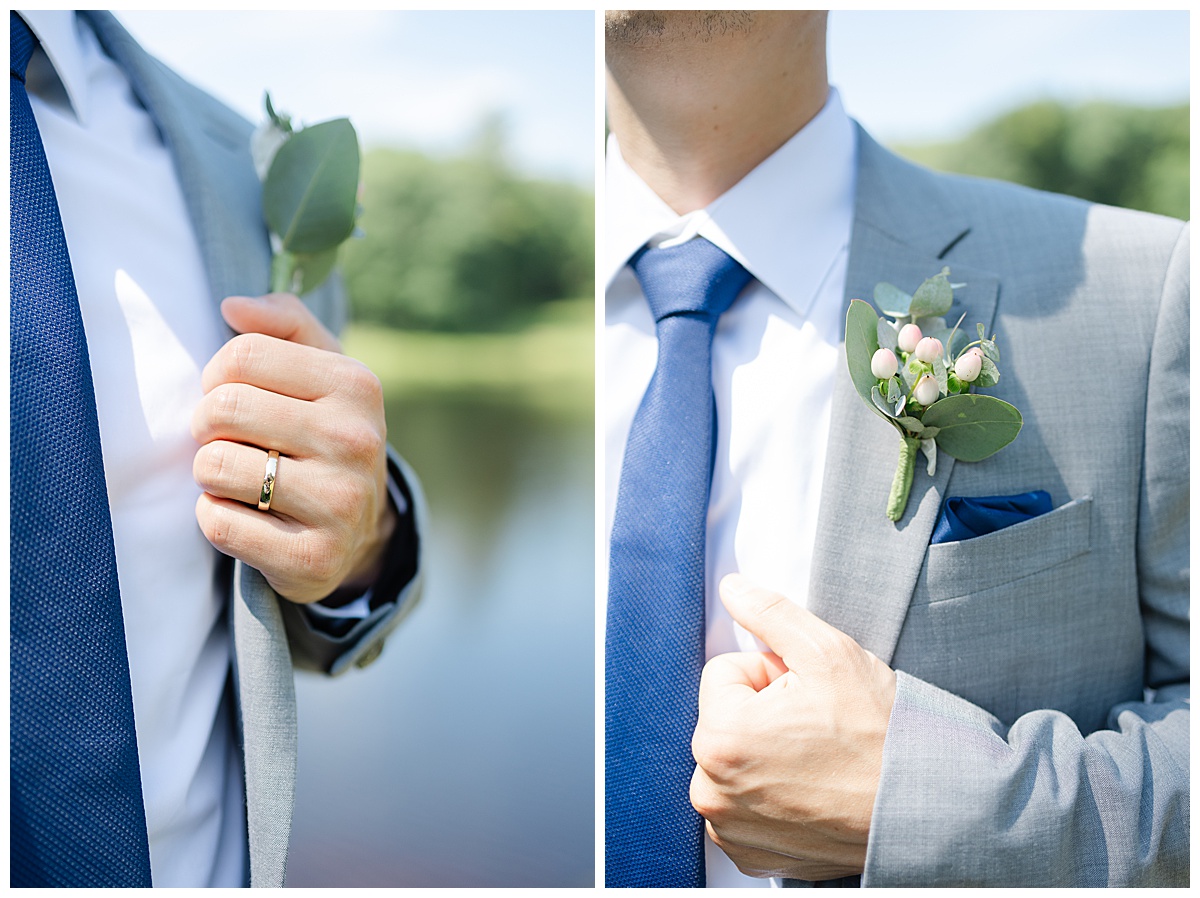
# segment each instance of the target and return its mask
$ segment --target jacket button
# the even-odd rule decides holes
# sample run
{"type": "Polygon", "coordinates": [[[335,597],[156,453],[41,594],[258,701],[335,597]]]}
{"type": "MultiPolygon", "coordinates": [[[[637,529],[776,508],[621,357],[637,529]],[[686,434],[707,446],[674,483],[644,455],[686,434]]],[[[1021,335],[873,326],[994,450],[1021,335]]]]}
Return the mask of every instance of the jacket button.
{"type": "Polygon", "coordinates": [[[375,661],[382,654],[383,642],[379,640],[369,647],[360,658],[356,660],[355,665],[359,668],[365,668],[375,661]]]}

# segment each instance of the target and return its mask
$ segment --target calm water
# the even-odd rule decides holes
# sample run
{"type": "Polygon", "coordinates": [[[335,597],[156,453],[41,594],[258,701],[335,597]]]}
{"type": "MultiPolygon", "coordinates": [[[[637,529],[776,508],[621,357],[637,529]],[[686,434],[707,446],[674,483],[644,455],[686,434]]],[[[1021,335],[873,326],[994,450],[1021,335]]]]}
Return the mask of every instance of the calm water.
{"type": "Polygon", "coordinates": [[[297,676],[300,723],[298,790],[288,876],[290,886],[592,886],[594,879],[594,444],[590,403],[570,420],[538,415],[526,408],[442,398],[388,406],[389,435],[422,478],[431,513],[424,598],[371,667],[334,680],[297,676]]]}

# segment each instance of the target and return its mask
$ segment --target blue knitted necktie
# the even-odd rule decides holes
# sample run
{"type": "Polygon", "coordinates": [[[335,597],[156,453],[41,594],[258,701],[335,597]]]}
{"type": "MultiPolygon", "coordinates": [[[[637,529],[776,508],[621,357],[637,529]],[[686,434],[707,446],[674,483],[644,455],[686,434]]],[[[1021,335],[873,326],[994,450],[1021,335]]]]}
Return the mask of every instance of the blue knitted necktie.
{"type": "Polygon", "coordinates": [[[24,84],[26,67],[38,42],[22,19],[10,12],[10,372],[11,376],[10,771],[10,880],[12,886],[149,886],[151,877],[125,638],[90,364],[69,257],[48,166],[24,84]]]}
{"type": "Polygon", "coordinates": [[[719,318],[751,278],[743,267],[708,240],[698,237],[676,247],[642,250],[631,262],[657,324],[658,365],[633,421],[622,466],[611,543],[605,662],[605,817],[606,887],[687,887],[704,886],[703,821],[690,804],[689,785],[694,766],[690,745],[697,720],[697,691],[704,658],[706,522],[716,430],[711,364],[713,335],[719,318]]]}

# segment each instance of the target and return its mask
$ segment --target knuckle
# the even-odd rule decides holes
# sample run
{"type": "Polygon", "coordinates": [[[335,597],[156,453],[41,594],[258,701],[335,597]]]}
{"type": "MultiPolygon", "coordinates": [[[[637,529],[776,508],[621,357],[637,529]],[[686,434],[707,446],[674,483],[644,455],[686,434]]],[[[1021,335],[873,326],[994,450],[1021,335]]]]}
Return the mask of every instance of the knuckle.
{"type": "Polygon", "coordinates": [[[356,399],[369,403],[372,408],[382,408],[383,402],[383,389],[379,378],[364,364],[356,360],[347,358],[347,369],[344,382],[347,392],[356,399]]]}
{"type": "Polygon", "coordinates": [[[721,817],[725,804],[707,778],[699,773],[692,778],[689,793],[690,801],[693,807],[705,820],[712,821],[721,817]]]}
{"type": "Polygon", "coordinates": [[[194,474],[200,486],[207,488],[218,488],[226,484],[230,478],[232,463],[230,450],[224,443],[214,442],[203,446],[197,453],[194,464],[194,474]]]}
{"type": "Polygon", "coordinates": [[[373,464],[384,449],[385,442],[378,430],[365,421],[345,422],[340,428],[338,437],[344,456],[355,461],[373,464]]]}
{"type": "Polygon", "coordinates": [[[693,736],[692,745],[693,756],[698,766],[716,781],[726,780],[744,766],[745,754],[741,739],[734,733],[699,727],[693,736]]]}
{"type": "Polygon", "coordinates": [[[224,384],[213,391],[212,408],[213,423],[223,428],[236,428],[242,421],[245,414],[244,405],[244,391],[241,384],[234,383],[224,384]]]}
{"type": "Polygon", "coordinates": [[[225,554],[232,554],[237,541],[236,529],[237,525],[234,517],[225,513],[224,509],[211,504],[202,525],[206,537],[215,548],[225,554]]]}
{"type": "Polygon", "coordinates": [[[227,349],[226,370],[228,379],[239,382],[249,382],[255,375],[260,359],[265,351],[265,339],[261,334],[249,333],[235,336],[226,345],[227,349]]]}
{"type": "Polygon", "coordinates": [[[341,554],[336,540],[324,534],[310,533],[305,535],[296,542],[293,555],[294,564],[301,578],[313,582],[326,582],[335,578],[339,571],[341,554]]]}
{"type": "Polygon", "coordinates": [[[839,670],[853,665],[857,662],[859,653],[857,643],[835,630],[830,629],[821,631],[813,635],[813,643],[814,653],[819,664],[827,670],[839,670]]]}
{"type": "Polygon", "coordinates": [[[364,484],[355,478],[339,479],[329,483],[326,487],[324,499],[326,507],[333,518],[338,521],[354,523],[361,518],[367,499],[367,491],[364,484]]]}
{"type": "Polygon", "coordinates": [[[794,611],[791,601],[781,594],[764,590],[756,590],[755,595],[756,615],[766,618],[777,618],[785,616],[794,611]]]}

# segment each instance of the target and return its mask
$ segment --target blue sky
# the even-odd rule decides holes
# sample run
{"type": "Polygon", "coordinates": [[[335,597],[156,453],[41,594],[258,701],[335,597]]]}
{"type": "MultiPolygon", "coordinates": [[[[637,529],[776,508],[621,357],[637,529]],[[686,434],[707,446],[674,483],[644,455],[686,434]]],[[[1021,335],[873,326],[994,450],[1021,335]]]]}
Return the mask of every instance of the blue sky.
{"type": "Polygon", "coordinates": [[[547,177],[566,177],[588,185],[593,182],[594,149],[595,47],[594,15],[590,10],[558,12],[424,12],[409,11],[351,12],[201,12],[117,11],[118,16],[145,47],[177,70],[256,122],[261,117],[263,89],[269,89],[277,106],[299,119],[314,122],[343,115],[352,118],[366,146],[407,145],[438,153],[460,150],[486,114],[500,112],[507,117],[514,158],[523,169],[547,177]]]}
{"type": "Polygon", "coordinates": [[[1003,111],[1046,96],[1073,101],[1105,98],[1149,105],[1185,102],[1189,91],[1189,15],[1186,11],[988,12],[963,11],[907,12],[838,10],[831,13],[829,31],[830,81],[839,87],[848,111],[884,142],[917,141],[954,137],[1003,111]]]}
{"type": "MultiPolygon", "coordinates": [[[[254,120],[260,116],[262,89],[269,88],[281,107],[308,121],[350,115],[367,145],[413,145],[434,153],[459,151],[487,112],[502,112],[510,125],[512,156],[527,172],[591,183],[594,152],[595,15],[588,10],[560,12],[118,12],[119,16],[150,51],[254,120]]],[[[894,142],[948,139],[1009,108],[1046,96],[1075,101],[1104,97],[1148,104],[1183,102],[1188,96],[1189,13],[1185,12],[907,12],[838,10],[830,14],[830,80],[839,87],[848,110],[881,140],[894,142]]]]}

